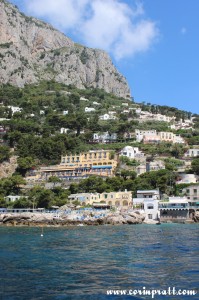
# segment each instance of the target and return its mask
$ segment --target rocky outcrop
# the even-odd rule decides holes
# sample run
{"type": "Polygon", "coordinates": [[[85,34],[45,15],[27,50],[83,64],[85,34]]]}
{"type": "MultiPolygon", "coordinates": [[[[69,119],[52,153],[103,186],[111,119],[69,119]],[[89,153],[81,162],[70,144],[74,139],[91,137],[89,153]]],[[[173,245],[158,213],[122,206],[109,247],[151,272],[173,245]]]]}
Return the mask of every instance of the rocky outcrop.
{"type": "Polygon", "coordinates": [[[17,162],[17,156],[13,156],[8,160],[10,161],[6,161],[0,164],[0,179],[3,178],[9,177],[12,176],[12,175],[15,171],[18,165],[17,162]]]}
{"type": "Polygon", "coordinates": [[[9,83],[21,87],[27,84],[35,83],[41,80],[52,80],[67,84],[72,84],[81,89],[88,87],[100,88],[106,91],[125,98],[129,97],[130,91],[126,80],[117,70],[112,63],[110,58],[107,53],[101,50],[91,49],[75,43],[70,39],[48,24],[32,17],[28,17],[23,14],[14,6],[4,0],[0,0],[0,69],[1,67],[0,80],[1,83],[9,83]]]}
{"type": "Polygon", "coordinates": [[[20,225],[31,226],[52,226],[52,225],[56,226],[77,225],[103,225],[108,224],[112,225],[129,224],[141,224],[144,220],[144,216],[134,212],[130,210],[123,211],[119,211],[115,212],[108,212],[102,216],[100,212],[92,213],[94,212],[82,212],[82,215],[78,214],[74,211],[68,214],[60,214],[58,217],[52,213],[31,213],[27,212],[17,213],[8,213],[0,214],[0,225],[12,225],[16,226],[20,225]]]}

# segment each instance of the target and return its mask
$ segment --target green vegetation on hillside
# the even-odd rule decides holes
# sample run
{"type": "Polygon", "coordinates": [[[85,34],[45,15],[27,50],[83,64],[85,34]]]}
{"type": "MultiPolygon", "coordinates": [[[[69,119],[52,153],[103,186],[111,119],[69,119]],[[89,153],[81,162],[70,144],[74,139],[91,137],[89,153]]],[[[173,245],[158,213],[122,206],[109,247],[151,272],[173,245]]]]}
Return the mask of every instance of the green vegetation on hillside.
{"type": "MultiPolygon", "coordinates": [[[[11,147],[14,154],[18,156],[18,167],[15,174],[11,177],[0,180],[0,199],[5,204],[3,198],[9,194],[21,194],[28,197],[19,200],[15,203],[15,207],[29,207],[33,204],[37,207],[44,207],[48,208],[53,205],[62,205],[67,199],[69,193],[82,192],[95,192],[127,190],[131,190],[135,193],[136,189],[150,189],[159,188],[162,193],[173,194],[179,194],[179,189],[175,184],[175,171],[183,165],[180,159],[188,148],[188,145],[166,143],[154,144],[137,143],[134,135],[130,140],[124,134],[129,133],[134,133],[135,129],[148,130],[153,129],[160,131],[172,131],[183,136],[190,146],[199,144],[199,116],[195,114],[194,130],[171,130],[167,122],[156,121],[140,122],[135,111],[138,105],[132,101],[117,97],[99,89],[90,89],[80,90],[71,85],[67,86],[53,81],[43,81],[36,85],[26,85],[23,89],[6,84],[0,86],[0,125],[8,131],[2,136],[5,144],[0,146],[0,163],[9,160],[11,147]],[[158,156],[166,162],[166,170],[148,172],[137,177],[134,168],[140,163],[125,157],[120,159],[121,164],[127,165],[127,169],[119,170],[115,178],[108,178],[104,180],[98,177],[91,177],[76,184],[72,184],[69,191],[56,187],[46,191],[43,187],[36,187],[24,193],[21,189],[23,178],[30,169],[36,168],[43,164],[59,164],[61,155],[69,153],[79,153],[94,149],[107,149],[118,151],[127,145],[137,147],[147,155],[148,162],[158,156]],[[105,132],[117,134],[117,139],[114,143],[108,144],[92,143],[92,137],[95,132],[101,133],[105,132]],[[104,121],[98,117],[110,111],[114,111],[115,119],[104,121]],[[10,106],[16,106],[21,108],[21,112],[12,113],[10,106]],[[96,110],[91,113],[85,113],[85,107],[91,107],[96,110]],[[127,106],[131,108],[127,113],[123,112],[127,106]],[[66,129],[67,133],[61,134],[61,128],[66,129]]],[[[146,111],[174,116],[178,119],[190,118],[192,114],[171,107],[147,104],[143,103],[139,106],[146,111]]],[[[192,172],[199,174],[198,157],[192,161],[192,172]]],[[[86,53],[82,52],[82,59],[86,64],[86,53]]],[[[58,182],[56,178],[51,178],[50,182],[54,184],[58,182]]]]}

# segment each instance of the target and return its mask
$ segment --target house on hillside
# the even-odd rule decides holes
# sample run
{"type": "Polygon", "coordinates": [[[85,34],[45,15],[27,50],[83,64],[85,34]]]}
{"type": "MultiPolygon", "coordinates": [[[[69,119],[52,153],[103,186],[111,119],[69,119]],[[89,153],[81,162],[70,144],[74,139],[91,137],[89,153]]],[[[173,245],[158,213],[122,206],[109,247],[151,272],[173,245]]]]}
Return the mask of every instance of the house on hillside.
{"type": "Polygon", "coordinates": [[[143,152],[139,150],[139,148],[137,147],[127,146],[125,147],[121,150],[119,155],[121,156],[125,156],[129,158],[129,159],[133,159],[140,158],[145,156],[143,152]]]}
{"type": "Polygon", "coordinates": [[[108,120],[113,120],[117,119],[116,116],[115,116],[112,114],[106,114],[99,116],[99,120],[107,121],[108,120]]]}
{"type": "Polygon", "coordinates": [[[85,107],[85,112],[87,113],[91,112],[95,112],[95,108],[89,107],[85,107]]]}
{"type": "Polygon", "coordinates": [[[188,149],[184,155],[184,156],[188,158],[189,157],[197,157],[198,156],[199,158],[199,148],[194,149],[192,148],[190,149],[188,149]]]}
{"type": "Polygon", "coordinates": [[[108,143],[115,142],[117,139],[117,134],[115,133],[104,132],[102,133],[94,133],[93,136],[93,142],[100,143],[108,143]]]}
{"type": "Polygon", "coordinates": [[[8,106],[8,108],[10,108],[13,114],[19,112],[23,111],[22,110],[22,108],[13,106],[8,106]]]}
{"type": "Polygon", "coordinates": [[[171,132],[166,132],[160,131],[162,132],[158,132],[155,130],[142,130],[136,129],[135,131],[136,139],[138,142],[149,143],[158,143],[162,142],[177,143],[184,144],[185,142],[185,140],[179,135],[177,135],[171,132]]]}

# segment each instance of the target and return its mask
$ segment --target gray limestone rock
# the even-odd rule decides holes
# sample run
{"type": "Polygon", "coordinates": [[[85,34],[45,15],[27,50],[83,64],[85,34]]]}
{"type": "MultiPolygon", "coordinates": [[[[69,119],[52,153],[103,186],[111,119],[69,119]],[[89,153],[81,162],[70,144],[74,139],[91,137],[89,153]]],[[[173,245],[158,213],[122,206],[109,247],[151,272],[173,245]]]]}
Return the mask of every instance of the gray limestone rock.
{"type": "Polygon", "coordinates": [[[130,91],[126,80],[116,69],[107,53],[101,50],[93,49],[76,44],[62,33],[55,29],[50,25],[37,19],[26,16],[22,13],[16,7],[4,0],[0,0],[0,83],[9,83],[21,87],[27,84],[37,83],[41,80],[54,80],[67,85],[71,84],[81,89],[90,88],[88,87],[104,89],[107,92],[112,93],[120,97],[126,98],[130,98],[130,91]]]}

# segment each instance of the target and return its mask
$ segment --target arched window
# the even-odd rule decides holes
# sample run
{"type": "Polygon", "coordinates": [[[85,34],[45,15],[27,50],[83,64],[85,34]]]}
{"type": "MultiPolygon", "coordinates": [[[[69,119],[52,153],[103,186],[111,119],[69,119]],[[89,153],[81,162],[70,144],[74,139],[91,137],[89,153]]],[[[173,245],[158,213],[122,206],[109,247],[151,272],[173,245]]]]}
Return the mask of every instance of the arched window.
{"type": "Polygon", "coordinates": [[[123,206],[128,206],[128,201],[126,200],[123,201],[123,206]]]}

